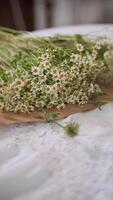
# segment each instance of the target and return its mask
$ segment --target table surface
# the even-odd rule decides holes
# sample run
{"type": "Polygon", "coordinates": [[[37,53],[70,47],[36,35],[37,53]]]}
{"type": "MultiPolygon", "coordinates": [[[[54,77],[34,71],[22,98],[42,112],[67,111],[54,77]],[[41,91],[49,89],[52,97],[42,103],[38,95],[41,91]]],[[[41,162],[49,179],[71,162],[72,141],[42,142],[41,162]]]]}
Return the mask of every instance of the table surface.
{"type": "MultiPolygon", "coordinates": [[[[78,136],[72,139],[67,136],[63,131],[63,130],[55,125],[41,123],[4,126],[0,126],[0,200],[55,200],[113,200],[113,125],[113,104],[108,104],[103,106],[101,112],[98,108],[92,111],[84,113],[80,113],[72,115],[63,120],[60,121],[61,124],[65,124],[69,122],[78,122],[80,125],[80,130],[78,136]]],[[[42,36],[56,34],[56,33],[69,34],[79,33],[95,35],[105,35],[112,37],[113,29],[113,25],[88,25],[86,26],[79,26],[59,28],[43,30],[33,33],[42,36]]]]}

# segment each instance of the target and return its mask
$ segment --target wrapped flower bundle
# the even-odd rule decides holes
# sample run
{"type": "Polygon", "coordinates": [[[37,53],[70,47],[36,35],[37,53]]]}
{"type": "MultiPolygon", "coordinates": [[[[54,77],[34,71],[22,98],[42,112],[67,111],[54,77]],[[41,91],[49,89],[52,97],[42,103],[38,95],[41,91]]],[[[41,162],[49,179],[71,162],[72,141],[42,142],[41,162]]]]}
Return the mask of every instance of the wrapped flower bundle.
{"type": "Polygon", "coordinates": [[[8,123],[19,122],[42,121],[47,113],[53,111],[58,114],[58,119],[63,118],[73,113],[88,110],[113,100],[113,91],[112,87],[113,83],[113,44],[108,42],[106,38],[89,38],[81,35],[65,36],[58,35],[56,36],[43,38],[15,31],[1,29],[0,32],[0,121],[8,123]]]}

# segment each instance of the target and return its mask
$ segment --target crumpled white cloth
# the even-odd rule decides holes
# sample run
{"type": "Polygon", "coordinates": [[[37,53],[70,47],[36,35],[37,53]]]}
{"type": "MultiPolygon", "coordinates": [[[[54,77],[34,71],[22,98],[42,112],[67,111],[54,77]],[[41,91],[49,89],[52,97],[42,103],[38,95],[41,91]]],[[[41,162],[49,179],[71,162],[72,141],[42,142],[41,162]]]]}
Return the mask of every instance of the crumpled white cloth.
{"type": "Polygon", "coordinates": [[[71,121],[80,123],[80,130],[78,135],[74,138],[69,138],[62,129],[53,124],[35,123],[35,124],[1,127],[0,130],[0,200],[52,200],[104,200],[113,200],[113,125],[113,104],[110,104],[103,106],[101,112],[98,108],[92,111],[84,113],[79,113],[70,116],[66,119],[59,122],[65,124],[71,121]]]}
{"type": "Polygon", "coordinates": [[[72,121],[80,124],[80,130],[77,136],[73,138],[68,137],[62,129],[56,125],[52,124],[39,123],[31,124],[3,126],[0,126],[0,200],[113,200],[113,104],[108,104],[103,106],[101,112],[98,108],[89,112],[74,114],[65,119],[60,121],[60,123],[65,124],[72,121]]]}

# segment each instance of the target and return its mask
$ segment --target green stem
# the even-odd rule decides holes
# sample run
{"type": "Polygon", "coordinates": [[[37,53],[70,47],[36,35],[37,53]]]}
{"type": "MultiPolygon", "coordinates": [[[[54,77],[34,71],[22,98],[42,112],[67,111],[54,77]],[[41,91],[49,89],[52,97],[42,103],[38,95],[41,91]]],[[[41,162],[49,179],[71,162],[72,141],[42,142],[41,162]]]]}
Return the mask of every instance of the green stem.
{"type": "Polygon", "coordinates": [[[59,126],[64,129],[65,127],[56,121],[53,123],[55,123],[59,126]]]}
{"type": "Polygon", "coordinates": [[[103,103],[104,104],[109,103],[113,103],[113,100],[96,100],[94,101],[90,101],[90,103],[94,104],[103,103]]]}
{"type": "Polygon", "coordinates": [[[3,32],[15,35],[19,35],[25,33],[27,31],[23,31],[15,30],[10,28],[0,27],[0,31],[4,31],[3,32]]]}

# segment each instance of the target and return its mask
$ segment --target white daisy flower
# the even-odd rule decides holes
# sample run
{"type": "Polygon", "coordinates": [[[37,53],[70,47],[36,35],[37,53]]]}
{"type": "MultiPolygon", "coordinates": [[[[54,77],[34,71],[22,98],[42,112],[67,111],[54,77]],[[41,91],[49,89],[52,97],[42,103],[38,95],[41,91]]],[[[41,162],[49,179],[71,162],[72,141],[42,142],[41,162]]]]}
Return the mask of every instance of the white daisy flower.
{"type": "Polygon", "coordinates": [[[96,50],[93,50],[92,53],[92,58],[94,61],[97,57],[97,53],[98,54],[96,50]]]}
{"type": "Polygon", "coordinates": [[[81,56],[78,54],[76,54],[72,53],[70,57],[70,61],[75,62],[79,60],[80,60],[81,56]]]}
{"type": "Polygon", "coordinates": [[[33,75],[39,75],[40,71],[40,68],[38,67],[32,67],[31,71],[33,75]]]}
{"type": "Polygon", "coordinates": [[[102,46],[102,43],[99,41],[97,41],[95,45],[95,49],[100,50],[102,46]]]}
{"type": "Polygon", "coordinates": [[[82,52],[84,49],[83,45],[79,43],[78,44],[77,42],[76,47],[79,52],[82,52]]]}

